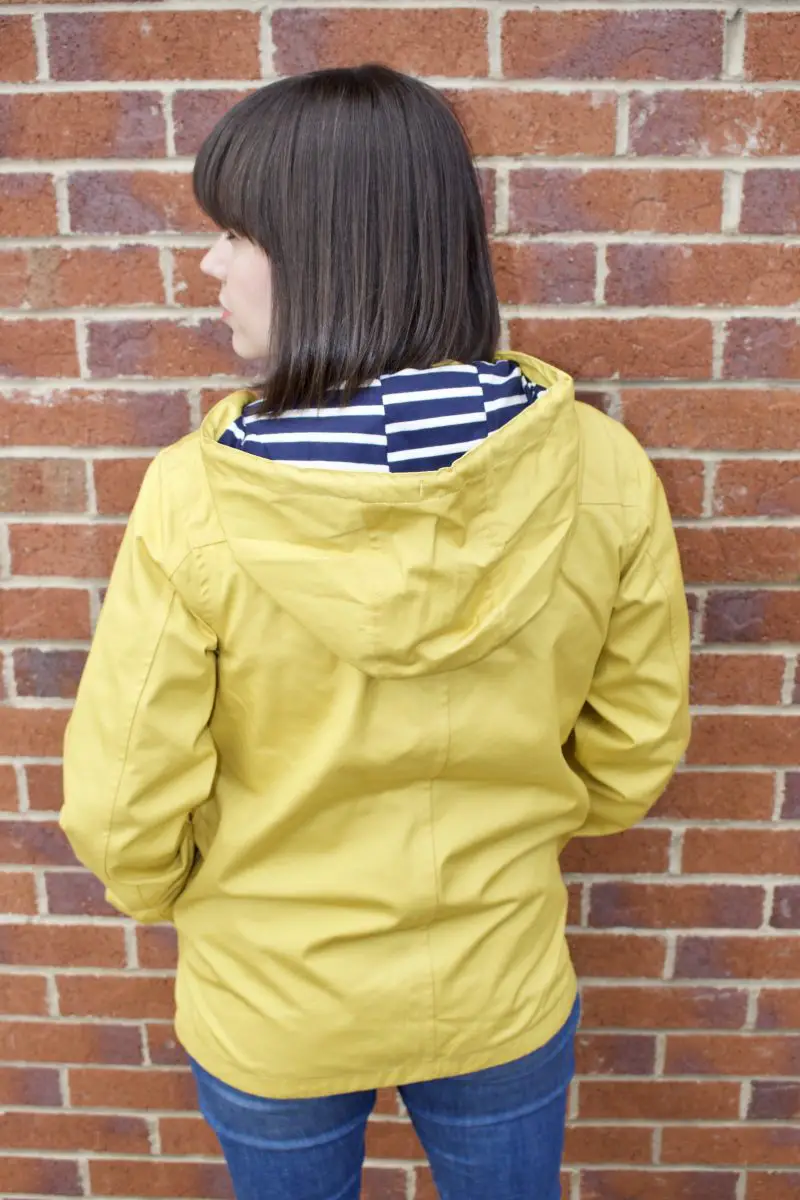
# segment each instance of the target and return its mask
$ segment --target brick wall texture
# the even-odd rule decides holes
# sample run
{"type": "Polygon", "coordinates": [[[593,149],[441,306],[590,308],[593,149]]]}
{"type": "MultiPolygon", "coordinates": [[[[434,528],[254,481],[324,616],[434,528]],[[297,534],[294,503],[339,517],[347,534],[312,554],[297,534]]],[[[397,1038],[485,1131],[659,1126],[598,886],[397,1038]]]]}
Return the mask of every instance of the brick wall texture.
{"type": "MultiPolygon", "coordinates": [[[[191,1081],[171,1032],[173,941],[170,928],[136,929],[105,906],[100,889],[75,863],[57,828],[60,740],[122,527],[149,457],[196,426],[207,405],[243,379],[215,310],[216,290],[197,270],[212,231],[190,197],[191,160],[206,130],[240,95],[276,75],[377,59],[430,80],[450,97],[468,128],[482,175],[508,341],[575,373],[582,393],[628,425],[649,450],[666,485],[680,540],[694,624],[694,734],[685,764],[648,821],[624,836],[568,848],[571,944],[585,994],[564,1172],[568,1200],[782,1200],[800,1196],[800,670],[800,0],[389,0],[64,2],[0,0],[0,509],[0,1101],[0,1191],[3,1197],[230,1197],[215,1141],[195,1113],[191,1081]]],[[[372,1200],[432,1200],[434,1191],[418,1144],[389,1093],[371,1123],[364,1195],[372,1200]]]]}

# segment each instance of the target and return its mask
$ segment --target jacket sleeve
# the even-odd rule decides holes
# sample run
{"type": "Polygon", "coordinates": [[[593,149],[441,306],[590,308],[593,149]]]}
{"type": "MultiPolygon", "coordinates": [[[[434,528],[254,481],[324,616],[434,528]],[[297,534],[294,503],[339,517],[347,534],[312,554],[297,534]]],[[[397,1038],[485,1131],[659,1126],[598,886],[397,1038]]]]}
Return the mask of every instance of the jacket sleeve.
{"type": "Polygon", "coordinates": [[[124,913],[146,923],[170,919],[173,905],[187,882],[196,858],[190,813],[210,796],[216,768],[216,752],[208,725],[216,690],[216,640],[211,630],[186,605],[172,578],[192,552],[169,569],[159,481],[160,464],[158,458],[147,472],[117,558],[65,738],[64,759],[64,803],[59,821],[78,858],[106,884],[108,901],[124,913]]]}
{"type": "Polygon", "coordinates": [[[605,643],[597,662],[590,690],[565,751],[568,761],[588,788],[590,806],[586,821],[572,836],[602,836],[627,829],[642,819],[664,790],[688,743],[690,728],[688,686],[690,631],[678,550],[663,489],[649,461],[644,463],[645,499],[635,543],[624,567],[605,643]]]}

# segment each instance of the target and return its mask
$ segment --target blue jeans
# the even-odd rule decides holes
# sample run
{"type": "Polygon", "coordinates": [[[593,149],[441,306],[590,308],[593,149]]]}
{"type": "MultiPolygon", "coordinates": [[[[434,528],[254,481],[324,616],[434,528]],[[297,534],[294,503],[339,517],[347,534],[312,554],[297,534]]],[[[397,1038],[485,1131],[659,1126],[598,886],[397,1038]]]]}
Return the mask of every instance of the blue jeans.
{"type": "MultiPolygon", "coordinates": [[[[568,1087],[574,1074],[574,1040],[581,1012],[578,999],[564,1028],[549,1042],[524,1058],[473,1073],[400,1086],[399,1090],[429,1161],[441,1200],[560,1200],[559,1172],[563,1150],[568,1087]]],[[[358,1200],[365,1149],[365,1128],[377,1095],[374,1090],[303,1099],[272,1100],[246,1094],[220,1082],[193,1062],[202,1113],[219,1138],[238,1200],[358,1200]]]]}

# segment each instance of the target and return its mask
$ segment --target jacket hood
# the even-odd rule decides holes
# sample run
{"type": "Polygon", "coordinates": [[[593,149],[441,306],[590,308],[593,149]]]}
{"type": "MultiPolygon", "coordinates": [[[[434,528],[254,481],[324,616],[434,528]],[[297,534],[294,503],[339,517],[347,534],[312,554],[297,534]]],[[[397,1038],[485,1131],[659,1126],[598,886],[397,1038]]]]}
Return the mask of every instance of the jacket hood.
{"type": "Polygon", "coordinates": [[[338,656],[372,677],[404,677],[436,673],[465,666],[493,652],[539,612],[550,596],[577,509],[578,427],[571,377],[528,355],[504,351],[496,357],[516,361],[527,378],[547,389],[534,403],[447,468],[427,473],[370,474],[290,467],[219,444],[219,437],[253,395],[245,391],[234,392],[210,411],[200,430],[205,470],[221,526],[235,560],[260,588],[338,656]]]}

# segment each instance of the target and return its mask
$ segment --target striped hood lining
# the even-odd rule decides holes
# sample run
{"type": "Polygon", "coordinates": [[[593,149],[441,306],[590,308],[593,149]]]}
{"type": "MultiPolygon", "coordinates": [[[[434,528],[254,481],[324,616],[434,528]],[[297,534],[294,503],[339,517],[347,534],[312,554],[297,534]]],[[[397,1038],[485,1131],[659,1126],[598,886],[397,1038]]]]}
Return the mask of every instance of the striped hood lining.
{"type": "Polygon", "coordinates": [[[533,403],[547,389],[526,378],[515,361],[500,361],[442,365],[424,369],[409,368],[379,377],[360,389],[347,407],[335,403],[336,393],[329,393],[330,404],[323,407],[289,410],[277,417],[257,415],[258,400],[247,405],[218,438],[221,444],[291,466],[380,473],[429,472],[449,466],[533,403]]]}

